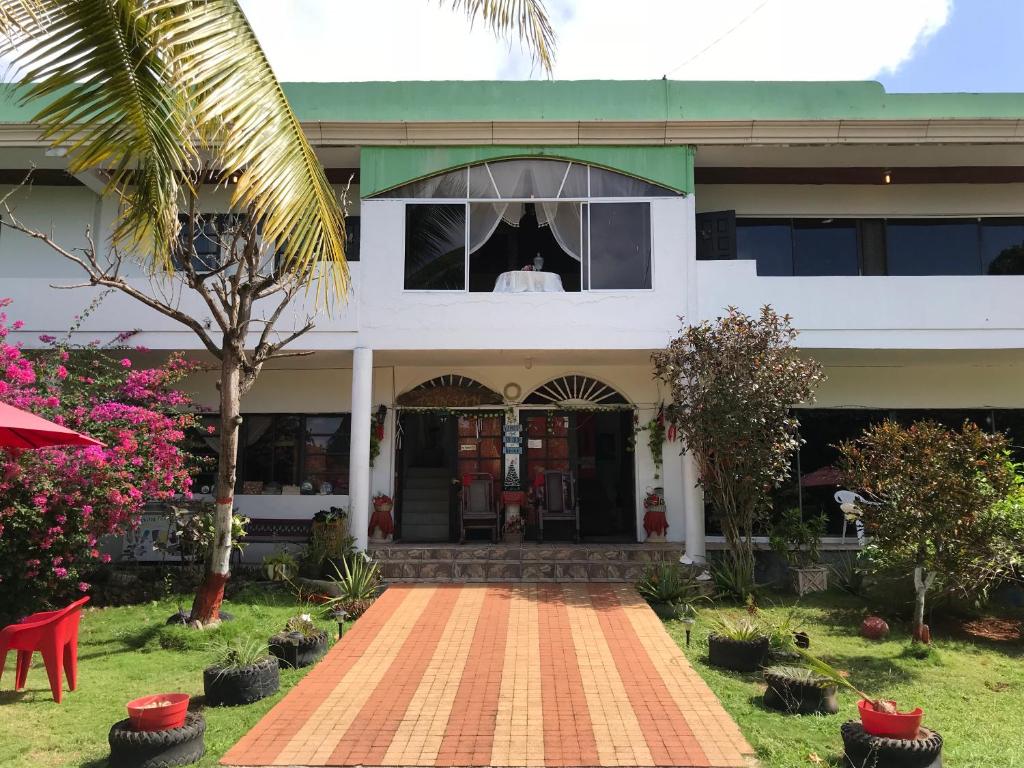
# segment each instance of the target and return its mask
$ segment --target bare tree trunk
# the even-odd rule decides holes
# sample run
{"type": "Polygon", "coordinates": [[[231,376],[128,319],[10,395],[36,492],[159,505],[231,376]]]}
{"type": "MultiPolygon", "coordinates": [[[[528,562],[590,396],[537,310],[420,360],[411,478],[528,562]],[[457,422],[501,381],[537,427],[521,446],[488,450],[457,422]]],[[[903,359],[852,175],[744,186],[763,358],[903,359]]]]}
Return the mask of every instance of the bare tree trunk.
{"type": "Polygon", "coordinates": [[[926,595],[935,578],[935,573],[926,571],[923,566],[917,566],[914,571],[915,601],[913,624],[913,641],[930,644],[930,629],[924,622],[926,595]]]}
{"type": "Polygon", "coordinates": [[[206,573],[194,599],[190,619],[204,624],[218,620],[225,587],[229,575],[232,540],[233,495],[236,483],[238,443],[239,439],[241,386],[241,365],[226,341],[221,365],[220,388],[220,406],[221,424],[220,447],[216,490],[215,531],[206,573]]]}

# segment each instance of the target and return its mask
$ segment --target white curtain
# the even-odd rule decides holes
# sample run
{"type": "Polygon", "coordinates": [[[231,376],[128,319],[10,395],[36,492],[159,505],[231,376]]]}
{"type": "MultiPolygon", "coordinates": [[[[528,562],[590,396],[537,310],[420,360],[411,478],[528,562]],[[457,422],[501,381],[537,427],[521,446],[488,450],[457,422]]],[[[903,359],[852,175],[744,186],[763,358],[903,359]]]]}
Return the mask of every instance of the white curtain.
{"type": "MultiPolygon", "coordinates": [[[[539,202],[534,204],[538,227],[549,227],[556,241],[562,249],[575,260],[580,261],[582,249],[581,240],[581,202],[539,202]]],[[[502,221],[513,227],[518,227],[527,203],[523,202],[503,202],[497,201],[493,203],[473,203],[470,207],[469,248],[470,254],[475,253],[488,241],[502,221]]]]}

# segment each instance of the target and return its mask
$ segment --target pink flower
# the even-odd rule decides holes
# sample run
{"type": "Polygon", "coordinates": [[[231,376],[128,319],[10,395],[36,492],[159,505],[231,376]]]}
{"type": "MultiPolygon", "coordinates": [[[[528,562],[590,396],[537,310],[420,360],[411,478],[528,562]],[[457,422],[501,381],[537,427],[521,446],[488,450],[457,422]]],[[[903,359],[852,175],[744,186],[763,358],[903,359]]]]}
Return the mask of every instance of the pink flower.
{"type": "Polygon", "coordinates": [[[102,563],[107,563],[111,562],[111,555],[107,553],[103,553],[102,555],[101,553],[100,559],[102,563]]]}
{"type": "Polygon", "coordinates": [[[123,358],[120,362],[121,367],[130,368],[132,364],[131,360],[127,358],[123,358]]]}
{"type": "Polygon", "coordinates": [[[62,567],[55,567],[53,570],[54,574],[60,579],[63,579],[67,577],[68,573],[67,569],[62,567]]]}
{"type": "Polygon", "coordinates": [[[90,584],[83,582],[78,582],[78,590],[83,593],[87,592],[90,588],[90,584]]]}

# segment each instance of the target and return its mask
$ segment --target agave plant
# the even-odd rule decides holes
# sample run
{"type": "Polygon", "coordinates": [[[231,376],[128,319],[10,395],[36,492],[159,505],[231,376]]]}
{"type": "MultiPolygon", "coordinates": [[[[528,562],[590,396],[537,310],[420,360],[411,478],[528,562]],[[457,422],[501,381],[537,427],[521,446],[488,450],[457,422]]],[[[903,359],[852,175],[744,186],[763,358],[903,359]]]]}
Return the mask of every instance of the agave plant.
{"type": "Polygon", "coordinates": [[[760,625],[751,616],[731,616],[723,614],[711,618],[712,635],[737,642],[753,642],[765,637],[765,633],[760,625]]]}
{"type": "Polygon", "coordinates": [[[254,666],[270,658],[265,644],[253,639],[237,638],[231,641],[212,642],[209,646],[211,653],[211,664],[222,673],[232,670],[254,666]]]}
{"type": "Polygon", "coordinates": [[[338,595],[327,601],[324,605],[330,608],[343,611],[354,619],[362,614],[376,598],[381,579],[379,564],[363,554],[359,554],[349,558],[343,558],[341,570],[332,560],[332,565],[335,571],[335,576],[331,578],[338,595]]]}

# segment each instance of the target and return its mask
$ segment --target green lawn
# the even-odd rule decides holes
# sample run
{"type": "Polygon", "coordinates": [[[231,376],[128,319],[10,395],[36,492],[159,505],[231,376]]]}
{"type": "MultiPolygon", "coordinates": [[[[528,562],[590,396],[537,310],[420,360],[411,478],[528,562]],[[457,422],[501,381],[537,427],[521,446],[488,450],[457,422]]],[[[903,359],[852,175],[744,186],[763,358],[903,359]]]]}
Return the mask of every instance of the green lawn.
{"type": "MultiPolygon", "coordinates": [[[[811,651],[848,673],[851,681],[867,693],[895,699],[903,709],[920,705],[925,711],[924,724],[939,731],[944,739],[944,764],[958,768],[1020,768],[1024,763],[1024,648],[1020,640],[997,642],[971,639],[958,631],[954,637],[940,631],[934,641],[937,658],[920,660],[907,655],[907,628],[895,627],[888,641],[871,643],[856,634],[865,609],[862,602],[847,595],[831,593],[804,599],[796,609],[799,627],[811,635],[811,651]]],[[[765,687],[758,674],[745,675],[710,667],[706,662],[707,617],[719,610],[736,611],[716,607],[702,610],[686,655],[737,721],[765,768],[794,768],[817,765],[840,765],[842,746],[838,727],[847,719],[857,719],[855,695],[841,691],[838,716],[787,716],[762,708],[760,699],[765,687]]],[[[772,606],[764,609],[778,623],[789,611],[795,599],[780,597],[761,601],[772,606]]],[[[683,626],[672,620],[666,627],[681,646],[685,646],[683,626]]]]}
{"type": "MultiPolygon", "coordinates": [[[[202,695],[202,671],[209,661],[211,641],[224,641],[236,636],[265,638],[281,628],[286,619],[300,610],[295,598],[285,593],[249,590],[223,605],[236,619],[207,632],[164,626],[164,620],[178,608],[172,599],[137,606],[87,610],[82,618],[79,646],[79,687],[75,693],[65,693],[62,705],[52,701],[45,672],[38,654],[24,691],[14,693],[14,655],[10,656],[0,687],[0,765],[9,768],[33,768],[65,766],[105,766],[108,752],[107,732],[113,723],[128,716],[123,704],[136,697],[157,692],[184,692],[202,695]]],[[[312,668],[281,671],[281,693],[254,704],[240,707],[207,709],[206,755],[199,765],[212,766],[289,689],[312,668]]],[[[337,633],[337,623],[319,622],[333,640],[337,633]]]]}

